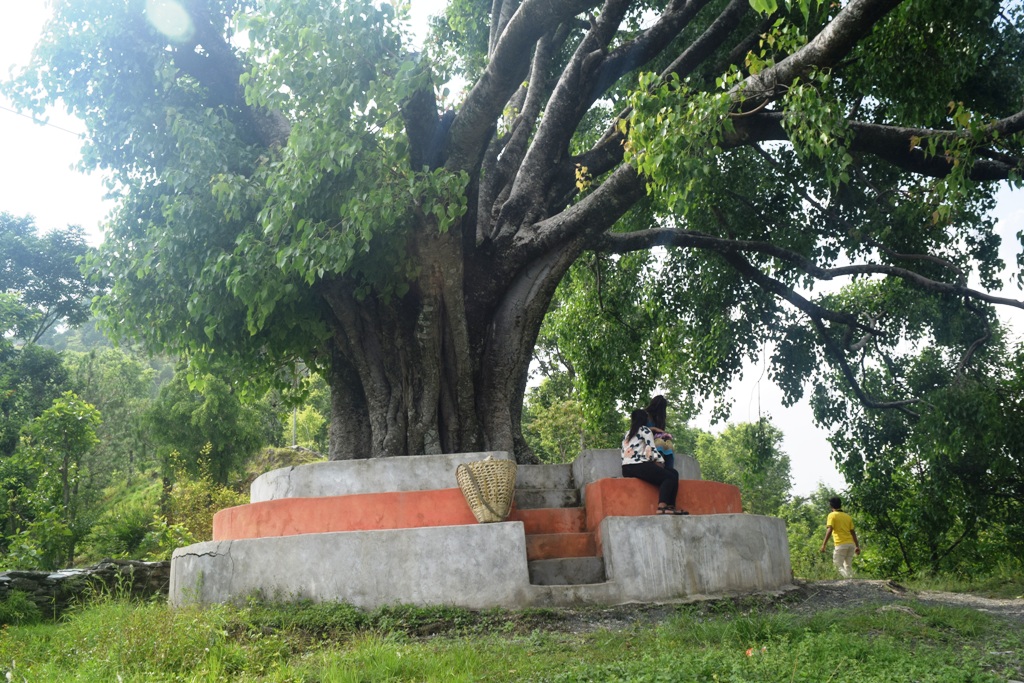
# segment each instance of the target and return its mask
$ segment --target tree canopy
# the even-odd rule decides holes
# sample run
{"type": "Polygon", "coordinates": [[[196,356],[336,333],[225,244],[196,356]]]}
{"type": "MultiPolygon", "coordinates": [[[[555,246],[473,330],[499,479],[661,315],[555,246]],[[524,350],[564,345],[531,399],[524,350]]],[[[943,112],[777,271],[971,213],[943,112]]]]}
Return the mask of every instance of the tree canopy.
{"type": "MultiPolygon", "coordinates": [[[[883,549],[882,571],[912,573],[979,569],[993,557],[1024,557],[1021,516],[1024,511],[1024,453],[1021,446],[1024,403],[1024,376],[1021,372],[1024,347],[1007,348],[997,342],[965,371],[950,379],[946,374],[946,364],[935,349],[924,349],[907,365],[907,381],[928,400],[911,411],[836,410],[847,402],[840,397],[826,394],[814,397],[820,422],[832,430],[840,469],[850,484],[865,525],[874,531],[875,543],[883,549]]],[[[883,379],[877,371],[869,379],[872,384],[883,379]]]]}
{"type": "Polygon", "coordinates": [[[701,474],[704,479],[736,485],[741,490],[744,508],[747,513],[775,516],[788,499],[791,486],[790,457],[781,450],[782,434],[767,418],[761,418],[757,423],[731,424],[717,437],[704,433],[699,435],[694,453],[701,466],[701,474]]]}
{"type": "Polygon", "coordinates": [[[191,474],[198,475],[204,466],[215,483],[226,484],[232,474],[237,474],[243,469],[247,459],[269,440],[261,427],[272,422],[266,414],[260,414],[259,406],[243,404],[229,384],[211,376],[205,378],[202,393],[190,387],[185,374],[179,373],[170,382],[162,387],[158,397],[149,408],[145,416],[152,433],[164,444],[163,460],[165,469],[172,469],[171,450],[176,451],[182,467],[191,474]]]}
{"type": "Polygon", "coordinates": [[[13,296],[23,309],[22,316],[4,329],[33,344],[58,323],[74,326],[82,324],[89,318],[91,299],[97,292],[97,287],[83,276],[79,262],[89,251],[80,228],[76,226],[51,230],[42,235],[38,234],[34,221],[31,217],[17,217],[5,212],[0,212],[0,292],[13,296]]]}
{"type": "Polygon", "coordinates": [[[0,212],[0,457],[11,455],[17,444],[20,430],[25,423],[41,414],[64,390],[67,374],[59,355],[36,344],[40,338],[58,326],[75,326],[88,319],[91,299],[98,289],[82,273],[79,262],[89,251],[79,228],[72,226],[39,235],[33,219],[0,212]]]}
{"type": "Polygon", "coordinates": [[[315,0],[60,0],[31,66],[9,89],[28,109],[62,101],[89,126],[85,163],[105,169],[122,201],[92,270],[114,284],[99,305],[116,334],[140,338],[153,350],[185,353],[197,369],[212,363],[283,381],[299,361],[325,374],[332,389],[331,458],[494,449],[530,458],[519,424],[534,344],[559,283],[591,253],[608,270],[632,269],[619,294],[588,299],[598,310],[646,307],[641,292],[658,297],[657,320],[621,315],[609,338],[628,342],[596,349],[603,362],[576,369],[641,379],[603,385],[604,396],[638,403],[659,379],[708,394],[730,379],[749,355],[772,348],[772,374],[793,401],[811,384],[839,376],[863,406],[909,410],[922,399],[904,380],[901,358],[908,340],[942,347],[951,375],[970,364],[977,349],[993,337],[994,305],[1023,305],[988,293],[999,285],[998,239],[989,216],[996,181],[1020,182],[1024,43],[1020,3],[985,0],[450,0],[422,50],[409,40],[404,4],[315,0]],[[886,382],[866,382],[874,368],[885,368],[886,382]],[[466,87],[454,96],[443,85],[455,78],[466,87]]]}

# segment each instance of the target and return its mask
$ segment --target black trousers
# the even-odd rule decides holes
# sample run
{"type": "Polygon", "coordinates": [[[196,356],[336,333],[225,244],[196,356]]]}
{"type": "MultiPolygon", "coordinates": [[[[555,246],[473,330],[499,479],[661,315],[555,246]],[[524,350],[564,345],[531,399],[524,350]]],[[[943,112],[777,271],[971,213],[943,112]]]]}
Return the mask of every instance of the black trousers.
{"type": "Polygon", "coordinates": [[[623,465],[622,470],[623,476],[637,478],[655,485],[659,487],[659,504],[674,506],[678,489],[679,473],[674,469],[660,466],[650,460],[644,463],[623,465]]]}

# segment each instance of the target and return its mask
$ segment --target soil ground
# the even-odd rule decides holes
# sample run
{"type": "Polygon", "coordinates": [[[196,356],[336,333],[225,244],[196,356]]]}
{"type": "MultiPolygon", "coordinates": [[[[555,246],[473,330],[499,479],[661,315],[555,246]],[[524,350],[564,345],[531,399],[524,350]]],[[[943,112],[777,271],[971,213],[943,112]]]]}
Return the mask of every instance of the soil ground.
{"type": "Polygon", "coordinates": [[[971,594],[934,591],[912,591],[893,581],[863,580],[843,580],[800,583],[792,598],[790,608],[797,612],[814,611],[849,605],[888,603],[911,600],[923,603],[969,608],[1007,618],[1018,623],[1024,624],[1024,598],[1004,599],[987,598],[971,594]]]}
{"type": "MultiPolygon", "coordinates": [[[[913,602],[969,608],[1004,618],[1014,623],[1024,625],[1024,598],[1004,599],[987,598],[970,594],[935,591],[913,591],[893,581],[849,579],[832,581],[798,582],[794,589],[776,593],[689,602],[691,608],[701,613],[713,614],[734,613],[741,614],[755,611],[776,610],[807,614],[831,609],[869,605],[884,607],[899,602],[913,602]]],[[[637,604],[602,608],[590,608],[578,610],[559,610],[560,614],[548,627],[556,630],[580,633],[601,629],[622,629],[636,623],[651,623],[660,622],[680,609],[679,604],[637,604]]]]}

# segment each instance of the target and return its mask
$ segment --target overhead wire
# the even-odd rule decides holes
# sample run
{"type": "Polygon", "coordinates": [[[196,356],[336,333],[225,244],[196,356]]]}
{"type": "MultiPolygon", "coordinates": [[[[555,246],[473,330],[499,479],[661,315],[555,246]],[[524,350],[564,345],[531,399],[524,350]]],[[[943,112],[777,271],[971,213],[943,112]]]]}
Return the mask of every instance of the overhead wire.
{"type": "Polygon", "coordinates": [[[40,125],[52,128],[75,136],[80,138],[84,137],[84,133],[80,132],[76,132],[47,121],[42,121],[33,116],[2,105],[0,105],[0,110],[29,119],[40,125]]]}

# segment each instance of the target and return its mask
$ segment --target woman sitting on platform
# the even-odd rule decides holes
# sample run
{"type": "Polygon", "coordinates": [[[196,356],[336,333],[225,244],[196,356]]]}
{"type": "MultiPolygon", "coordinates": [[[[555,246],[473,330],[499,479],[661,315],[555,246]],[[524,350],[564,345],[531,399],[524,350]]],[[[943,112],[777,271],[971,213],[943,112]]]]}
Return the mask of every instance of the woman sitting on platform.
{"type": "Polygon", "coordinates": [[[653,484],[659,487],[659,500],[656,514],[689,514],[684,511],[675,509],[675,501],[678,488],[679,475],[675,469],[666,467],[654,444],[654,440],[651,430],[647,425],[649,418],[648,413],[641,408],[631,412],[631,425],[622,442],[622,472],[624,477],[634,477],[653,484]]]}

